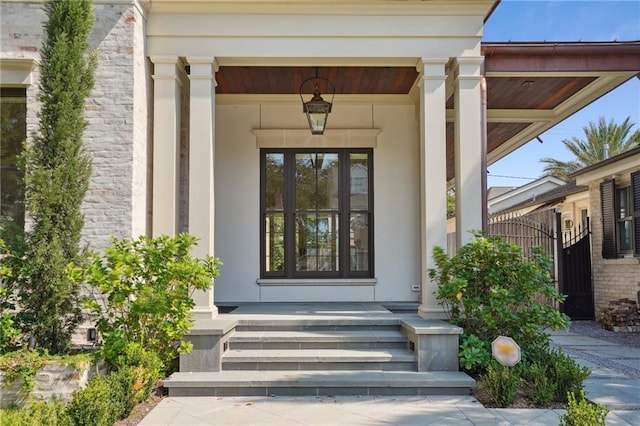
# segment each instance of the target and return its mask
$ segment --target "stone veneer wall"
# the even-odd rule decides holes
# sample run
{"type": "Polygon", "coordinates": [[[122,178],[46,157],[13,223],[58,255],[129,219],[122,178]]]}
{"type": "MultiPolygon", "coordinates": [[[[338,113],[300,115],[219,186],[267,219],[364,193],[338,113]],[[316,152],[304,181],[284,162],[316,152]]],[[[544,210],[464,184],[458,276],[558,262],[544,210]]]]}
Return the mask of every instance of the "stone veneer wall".
{"type": "MultiPolygon", "coordinates": [[[[94,90],[86,103],[86,117],[88,124],[85,134],[86,147],[93,157],[93,172],[83,208],[85,216],[84,241],[94,249],[100,249],[109,244],[112,235],[127,238],[134,237],[147,232],[149,209],[147,185],[150,165],[149,130],[149,102],[151,82],[148,76],[149,63],[144,53],[144,16],[133,1],[100,1],[93,5],[96,21],[89,45],[98,51],[98,65],[94,90]]],[[[39,60],[39,51],[43,38],[43,23],[46,18],[41,2],[1,2],[0,9],[2,36],[0,59],[21,58],[39,60]]],[[[33,84],[27,88],[27,130],[29,139],[38,128],[38,81],[39,73],[37,69],[33,73],[33,84]]]]}
{"type": "Polygon", "coordinates": [[[15,404],[21,406],[25,405],[30,402],[37,402],[49,400],[55,396],[65,401],[71,400],[72,393],[87,383],[91,375],[92,368],[77,369],[69,365],[64,365],[55,363],[51,363],[42,367],[36,374],[34,381],[34,389],[26,396],[22,395],[21,390],[23,380],[19,379],[7,386],[4,385],[4,373],[0,371],[0,408],[5,408],[15,404]]]}
{"type": "Polygon", "coordinates": [[[617,259],[602,259],[602,239],[603,233],[601,217],[600,194],[599,181],[590,184],[589,190],[590,200],[592,243],[592,271],[594,291],[596,318],[599,318],[601,311],[608,306],[608,302],[622,298],[637,299],[637,293],[640,289],[640,258],[628,257],[617,259]]]}

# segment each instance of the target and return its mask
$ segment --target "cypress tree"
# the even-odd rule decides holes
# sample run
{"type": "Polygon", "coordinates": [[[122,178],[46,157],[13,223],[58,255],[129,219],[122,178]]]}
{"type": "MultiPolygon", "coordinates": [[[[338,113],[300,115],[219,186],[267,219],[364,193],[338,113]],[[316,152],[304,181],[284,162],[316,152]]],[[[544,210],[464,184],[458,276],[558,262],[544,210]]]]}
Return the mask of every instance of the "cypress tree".
{"type": "Polygon", "coordinates": [[[41,74],[39,98],[41,102],[39,133],[25,151],[25,174],[26,208],[30,226],[26,236],[26,251],[21,292],[21,303],[27,322],[27,332],[36,339],[37,345],[53,353],[61,353],[69,348],[72,333],[82,319],[78,288],[67,279],[65,269],[70,262],[81,263],[84,255],[80,247],[81,232],[85,222],[80,208],[88,187],[91,171],[91,158],[83,146],[83,132],[87,124],[84,117],[84,103],[94,84],[96,57],[89,49],[88,38],[93,28],[94,18],[90,0],[54,0],[45,2],[44,9],[48,19],[44,24],[45,40],[41,48],[41,74]]]}

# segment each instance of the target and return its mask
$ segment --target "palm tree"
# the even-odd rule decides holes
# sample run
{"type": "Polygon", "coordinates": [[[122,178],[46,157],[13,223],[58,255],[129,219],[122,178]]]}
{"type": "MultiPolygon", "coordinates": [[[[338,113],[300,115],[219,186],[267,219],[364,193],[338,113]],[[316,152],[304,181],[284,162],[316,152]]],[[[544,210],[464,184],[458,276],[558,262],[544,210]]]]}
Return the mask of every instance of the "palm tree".
{"type": "Polygon", "coordinates": [[[566,148],[575,155],[575,159],[570,161],[562,161],[547,157],[539,161],[546,164],[543,171],[547,174],[566,180],[568,175],[587,166],[591,165],[635,147],[640,146],[640,128],[632,132],[634,125],[628,116],[620,125],[611,120],[607,123],[604,117],[600,117],[597,124],[590,122],[583,129],[585,140],[575,136],[570,139],[561,140],[566,148]],[[608,145],[608,154],[604,151],[608,145]]]}

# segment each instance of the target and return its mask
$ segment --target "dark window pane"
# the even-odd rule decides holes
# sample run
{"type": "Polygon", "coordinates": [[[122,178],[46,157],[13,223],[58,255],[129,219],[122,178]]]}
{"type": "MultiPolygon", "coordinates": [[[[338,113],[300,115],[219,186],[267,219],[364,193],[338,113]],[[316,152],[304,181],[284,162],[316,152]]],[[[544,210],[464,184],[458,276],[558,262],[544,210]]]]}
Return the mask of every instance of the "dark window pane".
{"type": "Polygon", "coordinates": [[[296,167],[295,172],[296,210],[334,210],[338,208],[338,199],[339,195],[338,190],[338,153],[300,153],[295,155],[296,167]]]}
{"type": "Polygon", "coordinates": [[[296,210],[314,210],[316,206],[316,161],[315,154],[307,153],[299,153],[295,155],[295,200],[296,210]]]}
{"type": "Polygon", "coordinates": [[[618,214],[617,219],[623,219],[631,215],[629,199],[629,188],[622,188],[617,190],[617,205],[616,203],[618,214]]]}
{"type": "Polygon", "coordinates": [[[296,257],[296,271],[338,271],[339,258],[338,253],[338,222],[339,216],[336,214],[296,214],[296,230],[295,235],[296,245],[295,249],[296,257]]]}
{"type": "Polygon", "coordinates": [[[0,141],[0,215],[4,218],[9,218],[21,227],[24,225],[24,205],[23,174],[17,170],[17,159],[23,148],[23,143],[26,138],[26,91],[18,89],[9,90],[2,89],[0,99],[0,120],[1,126],[0,141]]]}
{"type": "Polygon", "coordinates": [[[284,256],[285,251],[284,232],[284,215],[280,213],[273,213],[271,214],[267,214],[265,220],[265,240],[266,244],[265,251],[265,272],[279,272],[284,271],[284,256]]]}
{"type": "Polygon", "coordinates": [[[284,177],[284,153],[267,153],[265,159],[266,176],[265,189],[265,205],[267,210],[283,210],[284,177]]]}
{"type": "Polygon", "coordinates": [[[350,271],[369,271],[369,266],[368,262],[369,256],[369,231],[368,214],[352,213],[350,216],[350,239],[349,243],[350,249],[350,271]]]}
{"type": "Polygon", "coordinates": [[[316,154],[317,170],[317,210],[334,210],[338,209],[339,191],[338,153],[320,153],[316,154]]]}
{"type": "Polygon", "coordinates": [[[350,206],[351,210],[368,210],[368,184],[369,180],[368,165],[368,155],[365,153],[350,153],[350,206]]]}
{"type": "Polygon", "coordinates": [[[630,251],[632,250],[631,241],[632,230],[631,225],[631,220],[626,220],[617,223],[618,227],[617,231],[618,239],[619,252],[630,251]]]}

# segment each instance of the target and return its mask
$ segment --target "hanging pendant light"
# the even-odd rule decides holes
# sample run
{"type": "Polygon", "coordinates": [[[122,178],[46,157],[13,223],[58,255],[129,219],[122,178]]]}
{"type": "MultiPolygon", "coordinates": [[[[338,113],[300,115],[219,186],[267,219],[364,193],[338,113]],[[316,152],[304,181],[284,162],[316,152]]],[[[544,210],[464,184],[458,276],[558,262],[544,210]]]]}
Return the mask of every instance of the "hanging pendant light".
{"type": "Polygon", "coordinates": [[[331,111],[333,99],[335,94],[335,87],[329,80],[318,76],[318,70],[316,67],[316,76],[307,79],[303,81],[300,87],[300,95],[303,106],[303,111],[306,115],[311,133],[315,135],[323,135],[326,126],[328,115],[331,111]],[[303,94],[303,90],[311,81],[315,81],[313,96],[313,98],[307,102],[304,101],[303,94]],[[319,86],[320,81],[325,81],[327,84],[327,89],[331,91],[331,102],[327,102],[322,98],[319,86]]]}

